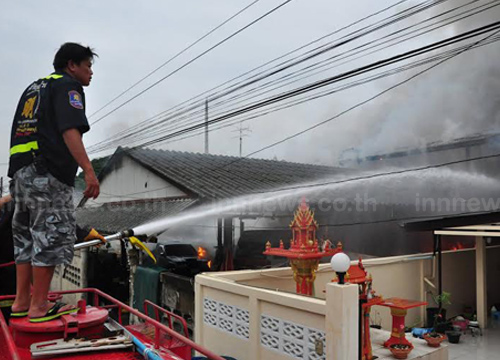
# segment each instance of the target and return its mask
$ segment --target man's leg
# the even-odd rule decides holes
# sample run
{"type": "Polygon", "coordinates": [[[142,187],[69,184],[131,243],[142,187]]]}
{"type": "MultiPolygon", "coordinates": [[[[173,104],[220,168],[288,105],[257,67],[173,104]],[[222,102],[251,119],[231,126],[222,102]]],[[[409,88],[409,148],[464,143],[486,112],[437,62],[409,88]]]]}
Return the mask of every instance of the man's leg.
{"type": "Polygon", "coordinates": [[[16,297],[12,307],[12,312],[23,312],[28,311],[30,303],[30,288],[32,276],[31,258],[32,248],[32,240],[29,227],[30,223],[29,211],[27,206],[25,193],[26,189],[25,173],[25,169],[21,169],[15,176],[16,180],[13,180],[10,184],[10,192],[14,202],[15,206],[12,222],[12,227],[14,251],[14,257],[16,261],[16,297]]]}
{"type": "MultiPolygon", "coordinates": [[[[55,268],[58,264],[67,264],[71,263],[74,251],[73,247],[76,239],[76,226],[73,211],[73,188],[60,182],[50,174],[38,175],[34,178],[30,196],[38,200],[30,210],[30,227],[34,250],[32,257],[33,281],[32,299],[28,317],[33,318],[44,317],[54,304],[48,301],[47,298],[55,268]]],[[[61,312],[75,307],[74,306],[65,306],[57,311],[61,312]]]]}
{"type": "MultiPolygon", "coordinates": [[[[56,266],[32,266],[33,278],[33,286],[31,302],[29,309],[28,317],[33,318],[42,317],[46,315],[47,311],[51,309],[54,303],[48,301],[47,299],[49,290],[55,267],[56,266]]],[[[75,307],[71,305],[67,305],[58,310],[58,312],[65,311],[75,307]]]]}
{"type": "Polygon", "coordinates": [[[53,305],[53,303],[48,302],[47,298],[49,290],[55,267],[53,266],[39,267],[41,266],[33,266],[33,288],[31,302],[28,315],[30,317],[40,317],[44,316],[47,312],[53,305]]]}
{"type": "Polygon", "coordinates": [[[32,272],[32,268],[30,263],[16,264],[16,297],[14,302],[12,306],[12,312],[18,312],[27,311],[30,306],[30,289],[32,272]]]}

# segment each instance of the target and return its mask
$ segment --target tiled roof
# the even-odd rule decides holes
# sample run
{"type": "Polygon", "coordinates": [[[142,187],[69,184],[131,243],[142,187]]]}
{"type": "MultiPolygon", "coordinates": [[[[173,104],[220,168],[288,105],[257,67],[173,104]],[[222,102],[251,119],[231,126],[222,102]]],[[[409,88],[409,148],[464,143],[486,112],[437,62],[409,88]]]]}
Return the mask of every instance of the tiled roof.
{"type": "Polygon", "coordinates": [[[128,202],[120,204],[112,203],[94,207],[80,207],[76,209],[75,214],[78,225],[84,228],[94,228],[100,232],[106,234],[111,234],[138,226],[158,219],[177,214],[195,203],[198,200],[188,199],[168,200],[150,201],[146,202],[142,201],[128,202]]]}
{"type": "Polygon", "coordinates": [[[254,192],[270,190],[305,182],[313,181],[350,171],[346,169],[325,166],[270,160],[244,158],[206,154],[146,149],[136,149],[130,150],[121,148],[116,152],[123,151],[134,159],[159,175],[178,184],[187,189],[201,198],[225,198],[250,194],[254,192]]]}

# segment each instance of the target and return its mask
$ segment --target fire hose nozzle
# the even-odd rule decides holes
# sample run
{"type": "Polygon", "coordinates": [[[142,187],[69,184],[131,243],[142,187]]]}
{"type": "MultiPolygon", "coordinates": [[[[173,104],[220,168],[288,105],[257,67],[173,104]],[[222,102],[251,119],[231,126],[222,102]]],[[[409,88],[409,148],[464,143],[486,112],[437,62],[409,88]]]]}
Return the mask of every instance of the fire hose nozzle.
{"type": "Polygon", "coordinates": [[[129,229],[122,232],[123,237],[122,238],[134,236],[135,234],[133,229],[129,229]]]}

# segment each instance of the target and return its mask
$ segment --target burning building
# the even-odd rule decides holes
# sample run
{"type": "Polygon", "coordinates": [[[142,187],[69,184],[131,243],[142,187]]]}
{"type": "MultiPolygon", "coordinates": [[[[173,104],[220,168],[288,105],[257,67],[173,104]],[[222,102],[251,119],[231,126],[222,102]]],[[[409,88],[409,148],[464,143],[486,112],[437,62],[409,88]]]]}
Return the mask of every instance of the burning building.
{"type": "MultiPolygon", "coordinates": [[[[330,219],[336,225],[336,232],[348,234],[351,241],[359,241],[363,250],[371,241],[380,244],[379,255],[387,254],[386,246],[392,247],[394,254],[411,252],[432,251],[429,234],[419,234],[415,236],[404,233],[399,225],[404,221],[461,214],[471,214],[497,210],[500,206],[497,176],[500,170],[498,159],[500,152],[500,134],[491,132],[448,140],[430,142],[420,147],[410,148],[399,148],[383,152],[363,153],[354,148],[346,149],[339,159],[339,164],[353,168],[369,174],[380,172],[395,174],[387,177],[385,181],[381,178],[369,184],[365,182],[365,189],[356,189],[377,205],[376,211],[365,211],[356,213],[356,219],[330,219]],[[416,171],[406,171],[410,169],[421,169],[416,171]]],[[[444,238],[444,244],[446,249],[456,249],[473,246],[473,239],[452,240],[444,238]]]]}

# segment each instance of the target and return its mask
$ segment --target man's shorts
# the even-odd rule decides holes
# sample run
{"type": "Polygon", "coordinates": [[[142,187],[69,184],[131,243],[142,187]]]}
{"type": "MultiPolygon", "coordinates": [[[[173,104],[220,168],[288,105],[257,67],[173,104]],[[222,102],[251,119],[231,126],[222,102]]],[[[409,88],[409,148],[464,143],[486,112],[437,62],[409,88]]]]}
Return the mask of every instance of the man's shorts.
{"type": "Polygon", "coordinates": [[[74,253],[74,244],[76,240],[76,224],[74,215],[73,188],[61,182],[49,173],[42,175],[36,173],[34,165],[32,164],[21,169],[16,172],[10,185],[10,191],[15,203],[15,210],[12,222],[15,264],[30,263],[34,266],[53,266],[71,263],[74,253]]]}

